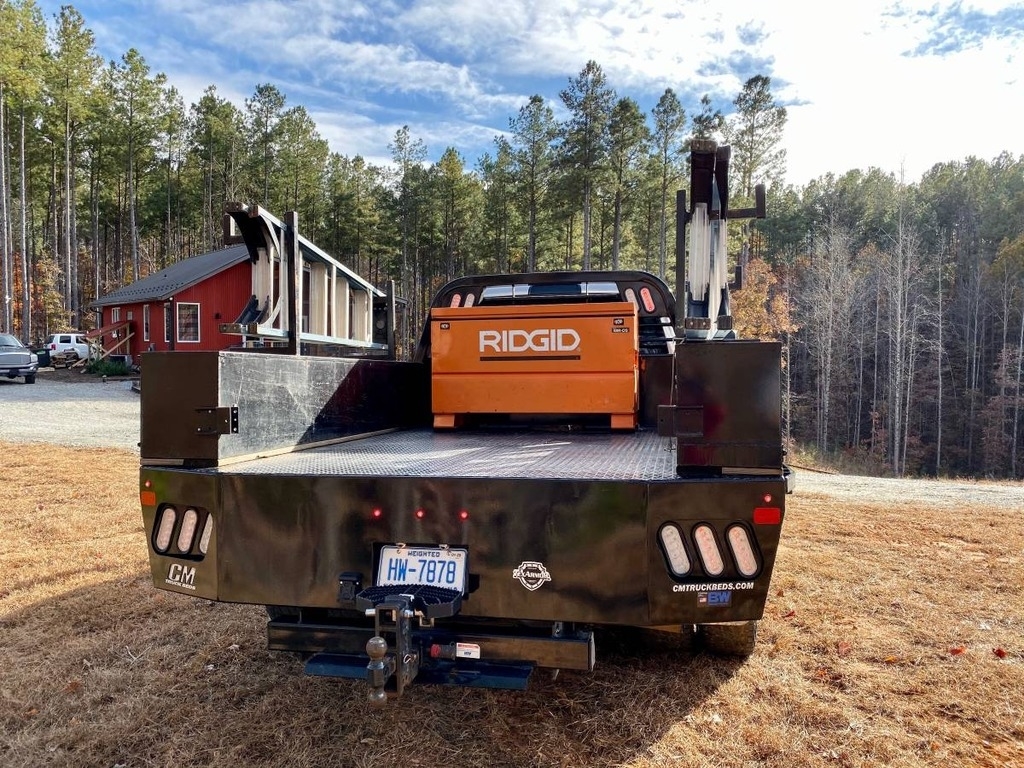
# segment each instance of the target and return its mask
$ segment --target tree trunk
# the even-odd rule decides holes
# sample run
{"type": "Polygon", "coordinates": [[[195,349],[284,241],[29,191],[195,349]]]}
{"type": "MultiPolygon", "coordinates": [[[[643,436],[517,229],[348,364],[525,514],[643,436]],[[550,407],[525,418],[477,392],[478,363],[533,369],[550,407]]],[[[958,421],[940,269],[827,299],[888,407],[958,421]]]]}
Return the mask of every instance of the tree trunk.
{"type": "Polygon", "coordinates": [[[73,261],[71,234],[71,131],[70,106],[66,101],[65,106],[64,134],[63,203],[63,232],[62,249],[64,253],[64,268],[66,277],[65,286],[65,305],[72,318],[72,323],[76,329],[80,327],[80,318],[76,304],[76,279],[73,261]]]}
{"type": "Polygon", "coordinates": [[[136,203],[134,169],[134,154],[133,139],[130,137],[128,151],[128,186],[129,228],[130,249],[132,261],[132,281],[137,281],[141,275],[141,266],[136,229],[136,203]]]}
{"type": "Polygon", "coordinates": [[[614,205],[613,237],[612,250],[612,270],[619,270],[620,245],[622,208],[622,196],[621,189],[617,189],[615,194],[614,205]]]}
{"type": "Polygon", "coordinates": [[[98,159],[93,151],[90,155],[90,225],[92,238],[91,253],[93,263],[94,297],[98,299],[101,295],[101,274],[99,234],[99,218],[98,189],[99,185],[97,168],[98,159]]]}
{"type": "Polygon", "coordinates": [[[591,182],[588,177],[584,182],[583,217],[583,258],[582,269],[587,272],[591,267],[591,182]]]}
{"type": "Polygon", "coordinates": [[[20,116],[20,144],[19,148],[20,164],[20,195],[21,199],[20,210],[20,235],[22,279],[22,339],[27,344],[31,342],[30,293],[30,277],[28,269],[28,242],[27,213],[28,207],[26,195],[27,181],[25,134],[26,122],[24,103],[22,104],[20,116]]]}
{"type": "Polygon", "coordinates": [[[1010,468],[1013,477],[1019,477],[1017,461],[1018,453],[1018,430],[1020,422],[1022,370],[1024,366],[1024,301],[1022,301],[1020,326],[1017,353],[1016,377],[1012,428],[1011,457],[1010,468]]]}
{"type": "Polygon", "coordinates": [[[2,267],[0,274],[3,280],[0,290],[0,302],[3,306],[2,310],[0,330],[12,332],[11,298],[13,291],[12,281],[13,271],[11,262],[13,254],[12,242],[13,238],[13,220],[10,215],[9,194],[9,166],[7,162],[7,127],[5,119],[4,83],[0,82],[0,260],[2,267]]]}
{"type": "MultiPolygon", "coordinates": [[[[74,289],[72,298],[75,309],[75,328],[83,328],[84,312],[83,302],[84,292],[80,276],[77,225],[77,207],[76,176],[73,164],[70,173],[70,198],[68,210],[69,214],[67,225],[70,234],[69,239],[72,258],[72,281],[74,289]]],[[[100,297],[94,295],[94,299],[100,297]]]]}
{"type": "Polygon", "coordinates": [[[939,253],[938,276],[938,290],[937,303],[938,307],[937,322],[937,406],[935,475],[939,478],[941,471],[942,435],[943,397],[943,375],[942,364],[944,352],[943,341],[943,293],[942,276],[944,247],[940,247],[939,253]]]}
{"type": "Polygon", "coordinates": [[[659,277],[664,281],[667,268],[667,218],[668,172],[668,161],[667,157],[662,157],[662,177],[660,201],[659,232],[659,277]]]}

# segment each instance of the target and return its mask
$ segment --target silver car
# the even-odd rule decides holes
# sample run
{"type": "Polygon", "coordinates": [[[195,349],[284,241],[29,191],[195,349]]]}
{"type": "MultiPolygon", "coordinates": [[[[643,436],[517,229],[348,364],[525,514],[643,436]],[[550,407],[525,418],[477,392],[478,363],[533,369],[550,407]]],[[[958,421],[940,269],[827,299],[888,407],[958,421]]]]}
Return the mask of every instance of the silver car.
{"type": "Polygon", "coordinates": [[[22,375],[26,384],[35,383],[38,366],[38,357],[16,337],[10,334],[0,334],[0,374],[12,379],[22,375]]]}

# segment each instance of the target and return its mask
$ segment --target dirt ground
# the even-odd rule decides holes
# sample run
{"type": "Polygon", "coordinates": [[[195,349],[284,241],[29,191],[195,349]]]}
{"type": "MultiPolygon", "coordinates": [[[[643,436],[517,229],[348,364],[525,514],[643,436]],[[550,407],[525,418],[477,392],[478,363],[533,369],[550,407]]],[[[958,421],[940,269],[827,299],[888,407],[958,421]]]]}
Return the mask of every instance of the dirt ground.
{"type": "Polygon", "coordinates": [[[128,451],[1,443],[6,483],[0,509],[0,659],[0,764],[7,766],[478,766],[902,766],[1024,766],[1024,494],[1020,485],[984,484],[975,498],[940,484],[919,498],[884,484],[857,497],[834,491],[843,481],[801,474],[789,503],[772,591],[754,655],[745,661],[724,660],[669,646],[645,647],[624,636],[598,638],[598,667],[590,674],[537,675],[525,693],[419,686],[382,712],[366,708],[364,683],[303,677],[298,659],[266,651],[262,608],[212,603],[162,592],[152,586],[137,499],[138,456],[128,451]]]}
{"type": "MultiPolygon", "coordinates": [[[[87,382],[102,383],[102,376],[86,373],[82,367],[47,367],[40,369],[37,378],[52,381],[75,383],[87,382]]],[[[108,377],[108,381],[134,380],[139,378],[138,374],[128,376],[108,377]]]]}

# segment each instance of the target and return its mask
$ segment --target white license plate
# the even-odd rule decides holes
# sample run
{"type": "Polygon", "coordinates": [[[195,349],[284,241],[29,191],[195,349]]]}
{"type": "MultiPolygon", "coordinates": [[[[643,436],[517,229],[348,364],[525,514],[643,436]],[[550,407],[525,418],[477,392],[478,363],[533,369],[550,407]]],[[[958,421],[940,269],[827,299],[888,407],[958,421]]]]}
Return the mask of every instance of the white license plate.
{"type": "Polygon", "coordinates": [[[425,585],[456,590],[465,592],[466,577],[467,550],[436,547],[405,547],[386,545],[381,550],[376,586],[403,585],[425,585]]]}

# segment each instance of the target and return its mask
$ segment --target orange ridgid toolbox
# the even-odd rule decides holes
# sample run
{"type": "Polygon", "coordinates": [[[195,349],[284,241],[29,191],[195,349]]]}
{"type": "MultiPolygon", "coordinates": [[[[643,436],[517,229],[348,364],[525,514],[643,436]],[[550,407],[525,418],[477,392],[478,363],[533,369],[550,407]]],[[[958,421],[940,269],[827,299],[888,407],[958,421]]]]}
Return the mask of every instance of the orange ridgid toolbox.
{"type": "Polygon", "coordinates": [[[543,414],[559,415],[608,414],[612,429],[635,429],[638,394],[638,327],[636,306],[629,302],[445,308],[431,310],[432,404],[435,428],[453,428],[466,414],[543,414]]]}

